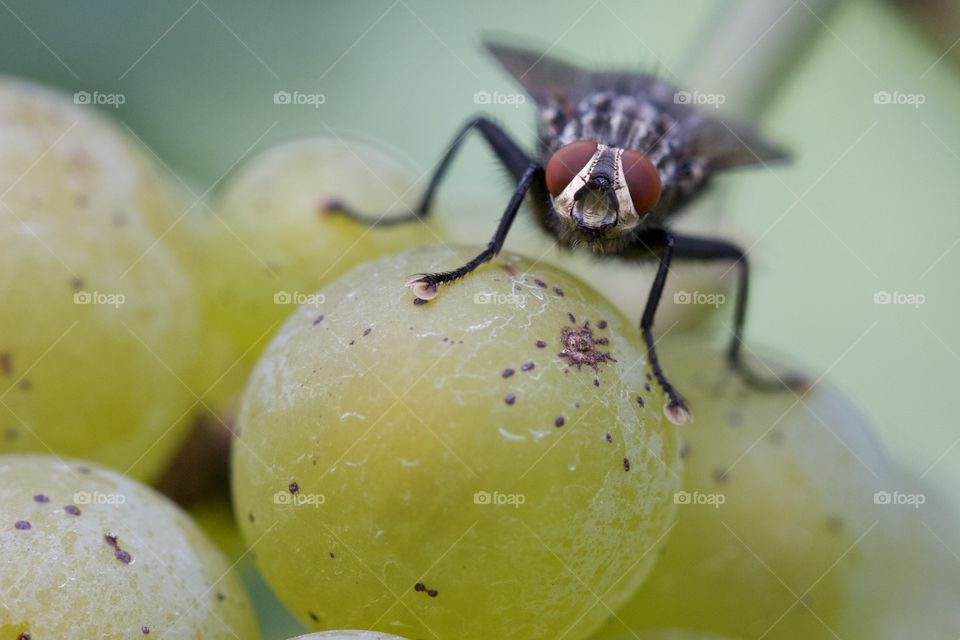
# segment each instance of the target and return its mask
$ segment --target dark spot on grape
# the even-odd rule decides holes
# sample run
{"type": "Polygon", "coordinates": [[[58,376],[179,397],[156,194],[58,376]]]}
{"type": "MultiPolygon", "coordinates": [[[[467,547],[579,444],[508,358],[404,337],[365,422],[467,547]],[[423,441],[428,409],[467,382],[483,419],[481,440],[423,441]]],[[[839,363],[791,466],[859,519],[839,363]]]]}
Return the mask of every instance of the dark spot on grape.
{"type": "Polygon", "coordinates": [[[11,442],[17,440],[19,435],[17,429],[12,427],[9,427],[4,430],[4,441],[11,442]]]}
{"type": "Polygon", "coordinates": [[[501,372],[501,376],[504,378],[508,378],[514,375],[515,371],[514,369],[510,368],[506,368],[501,372]]]}
{"type": "Polygon", "coordinates": [[[84,286],[84,282],[80,277],[75,277],[71,279],[70,287],[76,291],[82,290],[84,286]]]}
{"type": "Polygon", "coordinates": [[[109,533],[105,534],[104,538],[108,545],[116,548],[118,546],[117,537],[116,535],[109,533]]]}
{"type": "Polygon", "coordinates": [[[316,613],[315,613],[311,611],[307,611],[308,615],[312,622],[319,622],[319,618],[316,613]]]}
{"type": "Polygon", "coordinates": [[[0,352],[0,372],[5,376],[10,376],[12,373],[12,355],[8,352],[0,352]]]}
{"type": "Polygon", "coordinates": [[[248,520],[250,523],[254,523],[255,521],[255,517],[251,510],[247,515],[248,520]]]}
{"type": "Polygon", "coordinates": [[[728,470],[718,468],[714,470],[712,476],[714,480],[717,484],[723,484],[727,482],[729,478],[729,474],[728,470]]]}
{"type": "Polygon", "coordinates": [[[143,635],[149,635],[151,631],[150,627],[145,625],[141,627],[141,631],[143,635]]]}
{"type": "Polygon", "coordinates": [[[313,322],[313,325],[318,325],[324,320],[325,316],[324,314],[320,314],[313,322]]]}
{"type": "Polygon", "coordinates": [[[630,470],[630,462],[628,458],[624,456],[623,461],[623,467],[625,472],[629,472],[630,470]]]}
{"type": "Polygon", "coordinates": [[[217,600],[221,602],[225,600],[226,599],[226,595],[225,594],[221,592],[217,592],[216,595],[217,600]]]}
{"type": "Polygon", "coordinates": [[[299,488],[299,486],[297,482],[291,482],[288,487],[289,492],[294,495],[298,494],[299,488]]]}
{"type": "Polygon", "coordinates": [[[648,381],[652,381],[653,379],[652,373],[648,372],[645,375],[645,376],[648,381]]]}
{"type": "Polygon", "coordinates": [[[116,559],[125,564],[130,564],[132,558],[130,554],[126,551],[120,548],[117,548],[114,555],[116,559]]]}
{"type": "Polygon", "coordinates": [[[562,289],[559,287],[554,287],[553,289],[556,294],[561,297],[564,297],[564,293],[562,289]]]}
{"type": "Polygon", "coordinates": [[[80,509],[74,505],[67,505],[63,507],[65,512],[71,515],[76,516],[82,515],[80,509]]]}
{"type": "Polygon", "coordinates": [[[18,640],[31,640],[31,633],[28,631],[24,631],[18,636],[18,640]]]}
{"type": "Polygon", "coordinates": [[[372,327],[367,327],[369,328],[365,329],[362,335],[365,337],[369,335],[372,331],[372,327]]]}
{"type": "Polygon", "coordinates": [[[636,400],[639,407],[644,408],[645,404],[643,397],[639,395],[637,395],[636,400]]]}
{"type": "Polygon", "coordinates": [[[565,417],[561,415],[556,418],[554,423],[557,428],[564,426],[565,422],[565,417]]]}
{"type": "Polygon", "coordinates": [[[547,284],[541,279],[535,279],[535,284],[541,288],[547,288],[547,284]]]}
{"type": "Polygon", "coordinates": [[[597,338],[596,343],[602,345],[607,345],[610,343],[609,342],[608,338],[604,337],[599,337],[601,338],[597,338]]]}
{"type": "Polygon", "coordinates": [[[348,344],[348,346],[353,346],[355,344],[355,340],[353,340],[351,339],[348,344]]]}
{"type": "Polygon", "coordinates": [[[427,595],[432,598],[434,598],[438,596],[438,591],[434,589],[431,589],[427,590],[427,595]]]}
{"type": "Polygon", "coordinates": [[[508,393],[504,398],[504,402],[508,405],[512,405],[515,403],[516,399],[516,395],[513,393],[508,393]]]}
{"type": "Polygon", "coordinates": [[[600,382],[598,378],[595,377],[593,381],[593,383],[595,387],[599,387],[600,386],[600,382]]]}
{"type": "Polygon", "coordinates": [[[424,591],[426,590],[426,586],[422,583],[418,582],[414,586],[415,591],[420,592],[424,591]]]}
{"type": "Polygon", "coordinates": [[[328,554],[331,559],[334,559],[336,557],[334,552],[330,551],[328,554]]]}
{"type": "Polygon", "coordinates": [[[605,435],[605,439],[608,443],[612,443],[612,437],[610,433],[608,431],[605,435]]]}
{"type": "Polygon", "coordinates": [[[608,325],[607,321],[602,319],[598,322],[597,327],[602,330],[607,329],[608,325]]]}
{"type": "Polygon", "coordinates": [[[49,499],[46,495],[42,494],[38,494],[34,496],[33,495],[33,500],[38,503],[48,503],[49,499]]]}
{"type": "Polygon", "coordinates": [[[539,348],[545,348],[546,346],[546,342],[542,340],[537,340],[536,343],[536,347],[539,348]]]}
{"type": "Polygon", "coordinates": [[[21,520],[17,520],[14,526],[18,530],[28,530],[32,528],[32,526],[29,521],[21,520]]]}
{"type": "Polygon", "coordinates": [[[679,459],[684,459],[690,456],[690,445],[684,442],[681,446],[678,452],[679,459]]]}
{"type": "Polygon", "coordinates": [[[521,366],[521,371],[527,372],[535,368],[535,364],[531,361],[529,361],[521,366]]]}
{"type": "Polygon", "coordinates": [[[827,518],[826,524],[829,532],[834,533],[840,533],[844,530],[845,526],[843,518],[839,516],[831,516],[827,518]]]}
{"type": "Polygon", "coordinates": [[[85,466],[81,466],[77,468],[77,471],[82,474],[87,474],[91,473],[91,469],[89,467],[85,466]]]}
{"type": "Polygon", "coordinates": [[[570,322],[571,323],[576,324],[576,320],[574,315],[572,313],[568,312],[567,316],[570,322]]]}
{"type": "Polygon", "coordinates": [[[516,274],[516,270],[515,269],[511,264],[506,263],[501,265],[501,269],[507,273],[508,274],[512,276],[516,274]]]}
{"type": "Polygon", "coordinates": [[[32,382],[26,379],[22,379],[19,385],[19,388],[23,391],[29,391],[32,387],[32,382]]]}
{"type": "Polygon", "coordinates": [[[597,370],[599,365],[606,362],[617,361],[607,352],[599,351],[596,347],[597,342],[587,321],[582,327],[571,328],[566,326],[561,328],[561,343],[563,347],[558,356],[567,360],[568,364],[574,366],[579,370],[585,365],[597,370]]]}
{"type": "Polygon", "coordinates": [[[644,390],[649,393],[650,392],[652,391],[651,385],[647,383],[647,384],[644,385],[644,390]]]}
{"type": "Polygon", "coordinates": [[[414,298],[413,303],[416,306],[420,306],[425,305],[429,302],[428,301],[420,298],[414,298]]]}

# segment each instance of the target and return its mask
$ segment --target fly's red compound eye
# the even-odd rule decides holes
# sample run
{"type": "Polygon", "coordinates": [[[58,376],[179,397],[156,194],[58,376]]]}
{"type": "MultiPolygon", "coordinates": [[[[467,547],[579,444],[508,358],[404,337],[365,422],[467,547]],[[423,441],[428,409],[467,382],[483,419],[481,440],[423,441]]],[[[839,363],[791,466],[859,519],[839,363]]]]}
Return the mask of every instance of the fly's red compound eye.
{"type": "Polygon", "coordinates": [[[642,214],[650,213],[656,205],[661,193],[661,182],[658,170],[646,155],[632,150],[624,150],[621,161],[627,187],[637,213],[642,214]]]}
{"type": "Polygon", "coordinates": [[[582,140],[565,145],[553,153],[546,166],[546,181],[548,190],[555,198],[567,187],[574,178],[586,165],[597,151],[597,145],[596,141],[582,140]]]}

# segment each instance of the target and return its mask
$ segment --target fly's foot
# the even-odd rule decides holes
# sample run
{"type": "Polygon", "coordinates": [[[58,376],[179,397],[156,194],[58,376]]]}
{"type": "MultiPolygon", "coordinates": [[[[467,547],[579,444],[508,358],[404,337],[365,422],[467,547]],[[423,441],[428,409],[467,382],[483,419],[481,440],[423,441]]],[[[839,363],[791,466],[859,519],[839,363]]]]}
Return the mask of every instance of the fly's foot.
{"type": "Polygon", "coordinates": [[[664,406],[664,414],[671,423],[678,426],[685,424],[691,420],[691,414],[685,400],[672,388],[665,389],[668,397],[668,401],[664,406]]]}
{"type": "Polygon", "coordinates": [[[413,291],[414,295],[419,299],[425,301],[430,300],[436,297],[438,293],[437,286],[437,282],[433,274],[419,274],[406,283],[405,286],[413,291]]]}

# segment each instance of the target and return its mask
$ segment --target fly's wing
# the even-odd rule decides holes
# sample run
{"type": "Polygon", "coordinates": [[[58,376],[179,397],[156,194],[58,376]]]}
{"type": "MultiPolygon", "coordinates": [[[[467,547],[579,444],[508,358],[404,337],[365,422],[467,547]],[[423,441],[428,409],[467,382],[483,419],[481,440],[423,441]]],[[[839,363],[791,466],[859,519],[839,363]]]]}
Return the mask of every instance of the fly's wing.
{"type": "Polygon", "coordinates": [[[540,51],[516,46],[493,39],[487,39],[483,42],[486,48],[504,68],[530,95],[540,109],[545,109],[552,100],[555,105],[568,105],[571,109],[586,95],[593,92],[609,90],[631,95],[654,91],[663,86],[653,75],[643,73],[599,72],[584,69],[559,60],[540,51]]]}
{"type": "Polygon", "coordinates": [[[718,170],[788,160],[790,156],[786,150],[767,141],[754,128],[732,119],[692,114],[689,124],[687,140],[684,151],[690,156],[704,159],[711,170],[718,170]]]}

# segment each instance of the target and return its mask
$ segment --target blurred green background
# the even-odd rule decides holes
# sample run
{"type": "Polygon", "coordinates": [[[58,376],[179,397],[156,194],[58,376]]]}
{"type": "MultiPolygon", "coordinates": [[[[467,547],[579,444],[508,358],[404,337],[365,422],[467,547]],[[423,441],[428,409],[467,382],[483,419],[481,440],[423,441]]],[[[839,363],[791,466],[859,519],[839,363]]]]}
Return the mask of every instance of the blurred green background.
{"type": "MultiPolygon", "coordinates": [[[[409,0],[261,3],[214,0],[108,3],[0,1],[0,71],[79,91],[123,94],[125,103],[101,108],[121,120],[170,167],[203,190],[216,185],[240,162],[271,144],[312,134],[376,142],[403,158],[417,177],[428,172],[461,123],[481,108],[473,101],[476,91],[515,93],[517,89],[480,49],[481,33],[505,33],[550,46],[553,53],[584,64],[652,68],[669,81],[724,91],[724,82],[768,72],[770,101],[738,100],[736,85],[726,107],[752,117],[763,110],[762,130],[794,151],[793,164],[743,172],[718,181],[718,194],[679,224],[717,232],[746,244],[755,267],[747,342],[769,346],[842,388],[872,420],[893,456],[955,497],[960,489],[960,428],[948,398],[960,380],[960,299],[957,282],[960,271],[960,125],[960,84],[951,40],[933,39],[901,8],[885,2],[771,2],[758,19],[758,4],[700,0],[675,3],[623,0],[536,3],[409,0]],[[752,25],[753,36],[715,44],[719,24],[729,21],[752,25]],[[789,25],[803,25],[776,70],[764,69],[789,25]],[[323,96],[321,104],[274,104],[276,91],[323,96]],[[877,304],[874,297],[885,292],[922,296],[922,304],[877,304]],[[920,96],[923,105],[877,103],[876,92],[920,96]]],[[[440,192],[437,210],[456,222],[450,225],[456,238],[474,242],[492,232],[510,187],[501,170],[480,142],[470,141],[440,192]]],[[[533,108],[528,104],[482,106],[526,144],[533,141],[533,108]]],[[[551,244],[526,226],[511,236],[507,246],[539,257],[551,244]]],[[[645,297],[646,277],[639,279],[636,296],[645,297]]]]}

